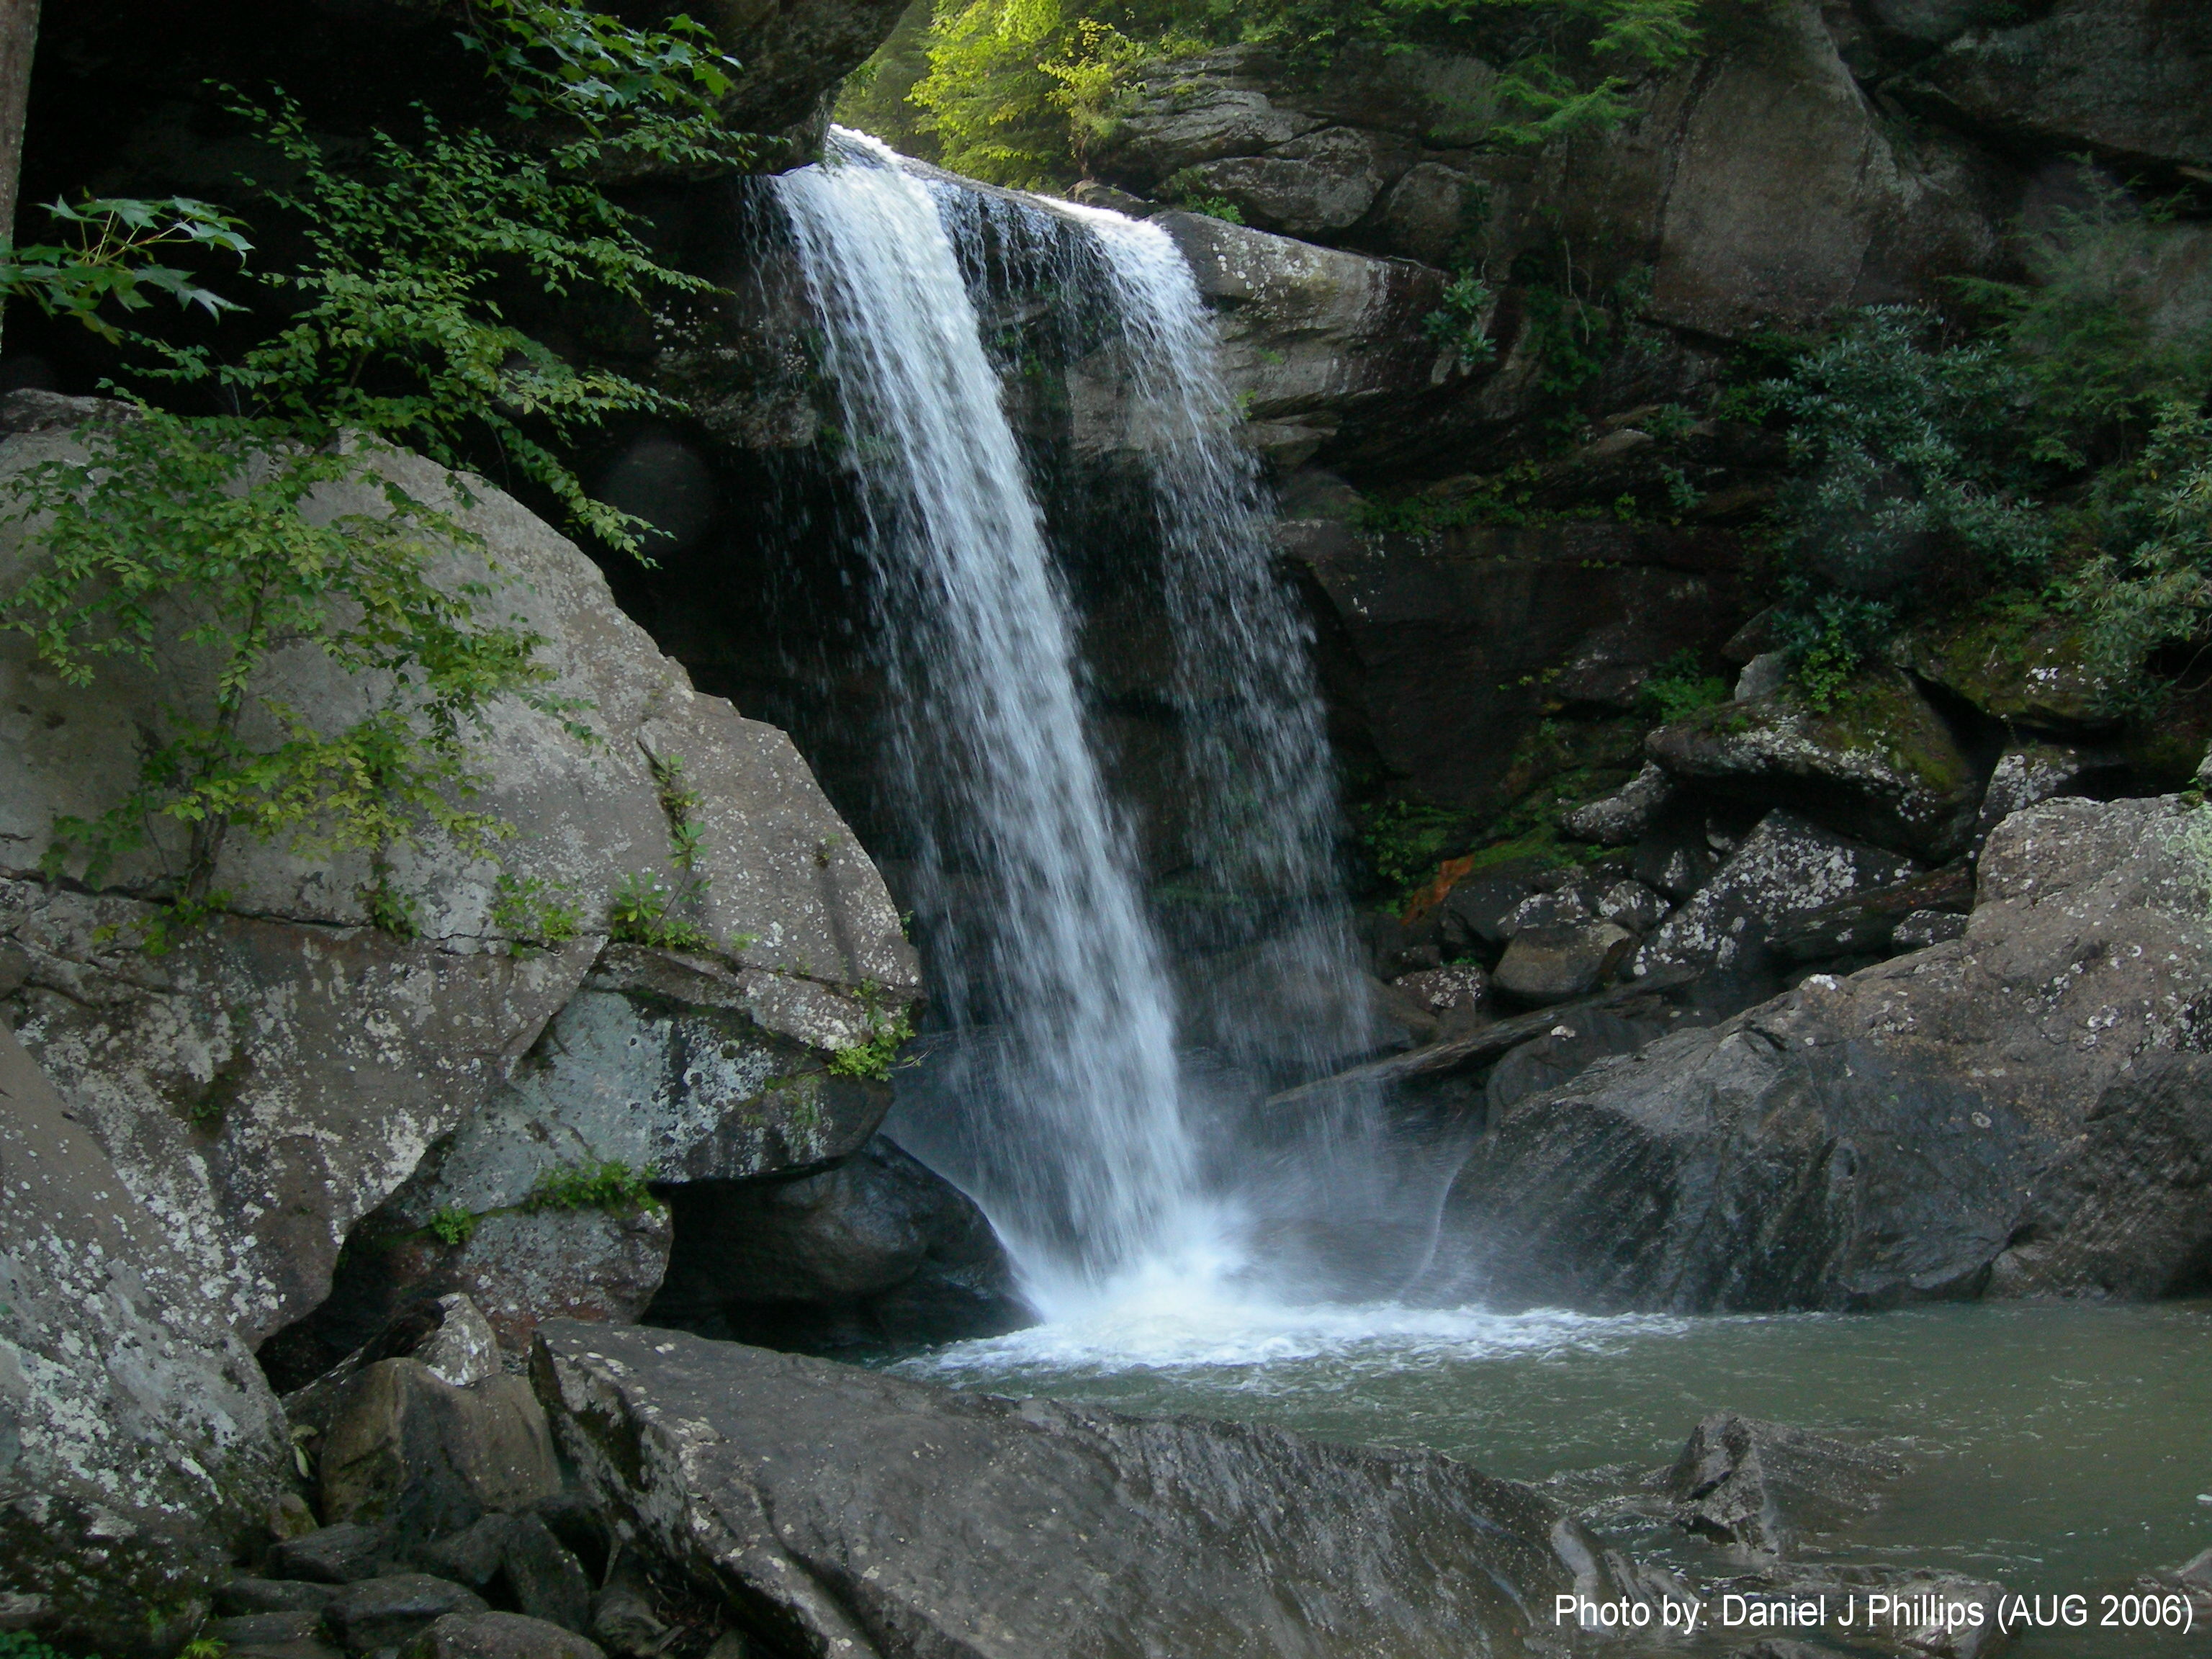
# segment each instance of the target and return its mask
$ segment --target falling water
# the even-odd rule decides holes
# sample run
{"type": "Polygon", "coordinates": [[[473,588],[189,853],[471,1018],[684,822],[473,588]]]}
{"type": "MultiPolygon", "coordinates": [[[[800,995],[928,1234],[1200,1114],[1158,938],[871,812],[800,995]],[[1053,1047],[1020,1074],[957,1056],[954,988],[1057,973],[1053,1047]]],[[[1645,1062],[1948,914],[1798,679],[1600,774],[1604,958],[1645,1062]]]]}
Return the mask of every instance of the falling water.
{"type": "Polygon", "coordinates": [[[1110,811],[1080,708],[1072,623],[962,276],[927,185],[907,175],[875,140],[840,132],[830,163],[783,176],[775,187],[793,225],[864,517],[897,710],[891,758],[920,819],[919,902],[939,935],[938,996],[958,1024],[990,1018],[998,1040],[964,1054],[963,1146],[938,1152],[968,1173],[1032,1278],[1097,1282],[1162,1249],[1196,1208],[1194,1156],[1179,1111],[1172,998],[1133,872],[1126,835],[1110,811]]]}
{"type": "Polygon", "coordinates": [[[1274,564],[1271,533],[1273,518],[1255,457],[1236,437],[1243,419],[1218,372],[1213,325],[1184,256],[1161,227],[1105,210],[1070,206],[1103,251],[1113,313],[1118,321],[1128,444],[1144,458],[1165,567],[1164,594],[1174,646],[1170,696],[1182,719],[1189,851],[1200,885],[1212,902],[1262,907],[1273,923],[1273,936],[1246,964],[1245,984],[1264,983],[1266,1000],[1242,1009],[1223,1046],[1243,1066],[1306,1078],[1372,1044],[1373,1036],[1338,866],[1339,814],[1334,767],[1312,666],[1312,629],[1274,564]]]}

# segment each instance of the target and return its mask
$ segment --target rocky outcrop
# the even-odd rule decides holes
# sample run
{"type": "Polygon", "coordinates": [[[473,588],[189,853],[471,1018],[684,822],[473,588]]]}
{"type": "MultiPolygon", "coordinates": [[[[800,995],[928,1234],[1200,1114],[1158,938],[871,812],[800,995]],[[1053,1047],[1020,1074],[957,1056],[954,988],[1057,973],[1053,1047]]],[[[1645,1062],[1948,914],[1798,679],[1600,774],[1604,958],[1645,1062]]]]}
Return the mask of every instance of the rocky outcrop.
{"type": "Polygon", "coordinates": [[[1550,1650],[1552,1595],[1581,1588],[1594,1596],[1649,1595],[1633,1571],[1530,1488],[1489,1478],[1435,1455],[1339,1448],[1267,1428],[1130,1418],[1094,1407],[954,1394],[883,1375],[670,1333],[549,1324],[539,1330],[532,1370],[565,1452],[626,1537],[701,1587],[728,1600],[742,1625],[766,1643],[864,1656],[938,1650],[1018,1659],[1048,1652],[1308,1653],[1322,1632],[1333,1649],[1381,1656],[1550,1650]]]}
{"type": "Polygon", "coordinates": [[[1789,1425],[1747,1419],[1732,1412],[1717,1412],[1701,1420],[1664,1480],[1677,1525],[1765,1557],[1793,1553],[1808,1534],[1817,1534],[1873,1506],[1884,1486],[1901,1477],[1905,1467],[1895,1455],[1789,1425]]]}
{"type": "Polygon", "coordinates": [[[1201,295],[1220,319],[1220,367],[1225,386],[1247,412],[1244,440],[1280,466],[1296,466],[1328,444],[1357,446],[1378,425],[1402,425],[1408,398],[1422,398],[1455,379],[1453,360],[1423,332],[1422,319],[1439,305],[1444,279],[1438,271],[1404,261],[1378,259],[1275,236],[1201,215],[1170,211],[1158,217],[1188,260],[1201,295]]]}
{"type": "Polygon", "coordinates": [[[1863,677],[1827,708],[1814,708],[1790,691],[1717,707],[1650,733],[1646,746],[1652,757],[1678,780],[1697,782],[1714,794],[1763,806],[1794,806],[1851,834],[1938,862],[1963,850],[1972,836],[1984,778],[1948,724],[1906,677],[1894,674],[1863,677]]]}
{"type": "MultiPolygon", "coordinates": [[[[419,498],[446,504],[499,562],[495,580],[477,555],[454,558],[449,579],[484,580],[544,643],[549,692],[579,713],[501,702],[475,754],[485,779],[477,805],[526,834],[504,854],[514,872],[439,835],[392,851],[391,884],[413,903],[414,938],[370,927],[367,853],[318,860],[234,832],[211,881],[232,910],[155,958],[137,948],[179,849],[161,834],[120,862],[99,896],[41,881],[37,869],[58,816],[97,817],[135,783],[138,731],[158,728],[167,700],[194,696],[212,671],[164,615],[153,671],[121,665],[86,690],[66,685],[36,661],[21,633],[0,643],[9,717],[0,758],[0,930],[9,950],[8,1018],[113,1157],[126,1187],[222,1291],[234,1325],[252,1342],[315,1308],[345,1235],[483,1101],[574,990],[605,939],[607,897],[625,879],[693,884],[695,927],[728,954],[715,1000],[736,1003],[766,1047],[849,1047],[914,994],[915,967],[880,882],[782,734],[693,693],[684,675],[614,607],[600,574],[573,545],[488,485],[463,507],[436,467],[397,454],[375,467],[419,498]],[[506,872],[569,896],[582,936],[545,950],[517,939],[497,908],[506,872]],[[682,763],[699,850],[690,872],[677,866],[655,763],[682,763]]],[[[276,653],[255,690],[327,724],[375,689],[302,644],[276,653]]],[[[8,441],[0,474],[82,453],[69,427],[54,423],[8,441]]],[[[0,547],[0,588],[20,582],[38,547],[15,522],[0,547]]],[[[375,511],[366,486],[331,492],[323,511],[375,511]]],[[[31,413],[82,417],[51,402],[31,413]]]]}
{"type": "MultiPolygon", "coordinates": [[[[1560,697],[1559,679],[1579,665],[1600,708],[1632,707],[1638,688],[1656,665],[1681,652],[1711,649],[1741,623],[1744,614],[1739,551],[1726,538],[1697,532],[1582,521],[1531,527],[1472,526],[1427,535],[1364,533],[1338,519],[1307,519],[1285,524],[1285,550],[1326,601],[1323,674],[1360,747],[1411,793],[1475,814],[1492,809],[1528,783],[1516,769],[1516,752],[1560,697]]],[[[1615,734],[1614,748],[1591,757],[1632,774],[1644,758],[1634,750],[1640,730],[1615,734]]]]}
{"type": "Polygon", "coordinates": [[[1979,866],[1979,901],[1964,937],[1843,978],[1816,975],[1790,994],[1714,1027],[1680,1032],[1507,1111],[1467,1163],[1449,1200],[1434,1291],[1507,1304],[1698,1310],[1874,1307],[1981,1294],[2146,1297],[2178,1293],[2203,1282],[2212,1232],[2205,1183],[2206,1085],[2212,1073],[2212,982],[2206,976],[2203,810],[2166,799],[2055,800],[2013,816],[1992,836],[1979,866]]]}
{"type": "MultiPolygon", "coordinates": [[[[112,1291],[90,1283],[67,1314],[28,1286],[4,1301],[30,1328],[14,1366],[44,1405],[5,1441],[52,1496],[16,1524],[6,1587],[75,1614],[85,1537],[115,1533],[102,1577],[125,1623],[147,1602],[175,1607],[258,1526],[289,1458],[266,1388],[240,1347],[282,1332],[302,1382],[368,1334],[316,1347],[289,1341],[331,1291],[334,1264],[377,1213],[418,1247],[409,1273],[377,1262],[369,1332],[410,1292],[473,1291],[514,1344],[544,1312],[633,1317],[658,1287],[670,1245],[665,1212],[649,1203],[598,1203],[594,1179],[722,1178],[830,1161],[864,1142],[889,1100],[882,1084],[830,1073],[836,1052],[877,1038],[916,995],[916,966],[881,883],[784,735],[706,697],[617,611],[590,561],[507,497],[479,482],[465,504],[438,468],[400,454],[373,463],[380,477],[452,512],[483,544],[440,566],[441,580],[480,582],[541,640],[551,702],[495,706],[474,755],[484,778],[475,804],[516,831],[499,861],[436,833],[392,852],[388,881],[412,909],[411,932],[374,926],[367,855],[314,858],[233,831],[210,883],[228,908],[169,939],[159,928],[180,848],[161,826],[94,890],[40,869],[58,817],[103,812],[135,782],[139,738],[210,684],[177,611],[157,615],[154,669],[119,664],[84,689],[64,684],[11,632],[0,648],[0,1014],[55,1085],[71,1151],[52,1156],[86,1190],[46,1213],[0,1217],[0,1256],[27,1265],[70,1227],[88,1228],[71,1257],[87,1272],[125,1273],[112,1291]],[[607,944],[609,895],[626,882],[663,884],[690,933],[690,954],[607,944]],[[574,939],[518,916],[509,876],[574,909],[574,939]]],[[[516,1462],[471,1401],[518,1386],[495,1375],[457,1383],[395,1354],[349,1385],[385,1390],[358,1457],[331,1420],[321,1474],[333,1514],[404,1509],[413,1499],[375,1486],[435,1442],[465,1474],[432,1504],[439,1527],[517,1500],[498,1473],[516,1462]]],[[[384,688],[300,643],[279,649],[252,690],[320,724],[341,721],[384,688]]],[[[18,395],[0,475],[84,453],[73,427],[96,407],[18,395]]],[[[39,544],[16,521],[0,542],[0,589],[33,568],[39,544]]],[[[367,485],[326,492],[311,511],[375,512],[380,498],[367,485]]]]}
{"type": "Polygon", "coordinates": [[[1982,27],[1961,33],[1899,86],[1899,94],[1953,124],[2001,133],[2061,154],[2091,149],[2131,162],[2200,168],[2212,166],[2212,115],[2205,96],[2212,83],[2212,20],[2200,8],[2165,0],[2063,0],[2044,15],[2011,27],[1982,27]]]}
{"type": "Polygon", "coordinates": [[[1520,254],[1567,236],[1577,246],[1652,266],[1651,316],[1674,326],[1726,337],[1776,319],[1809,322],[1841,306],[1936,295],[1942,277],[1995,264],[2006,206],[2002,170],[1968,148],[1885,121],[1852,75],[1814,0],[1794,0],[1731,29],[1712,58],[1641,92],[1642,113],[1620,131],[1529,154],[1477,146],[1496,117],[1493,70],[1477,60],[1420,52],[1344,56],[1331,70],[1296,73],[1257,49],[1237,49],[1162,65],[1139,83],[1131,108],[1091,159],[1100,177],[1148,195],[1165,184],[1234,202],[1252,223],[1316,240],[1504,273],[1520,254]]]}
{"type": "Polygon", "coordinates": [[[283,1416],[247,1348],[233,1331],[227,1297],[131,1195],[79,1107],[66,1104],[12,1036],[0,1030],[0,1596],[15,1624],[34,1624],[112,1652],[173,1645],[185,1638],[237,1548],[265,1534],[271,1506],[285,1489],[290,1458],[283,1416]]]}

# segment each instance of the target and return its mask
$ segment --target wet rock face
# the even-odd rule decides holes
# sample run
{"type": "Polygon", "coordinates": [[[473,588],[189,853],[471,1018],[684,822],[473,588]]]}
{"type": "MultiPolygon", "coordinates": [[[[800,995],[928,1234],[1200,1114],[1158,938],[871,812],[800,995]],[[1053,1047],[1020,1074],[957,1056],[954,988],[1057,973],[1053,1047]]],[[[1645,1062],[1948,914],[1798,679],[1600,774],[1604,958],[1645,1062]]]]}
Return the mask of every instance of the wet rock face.
{"type": "Polygon", "coordinates": [[[1987,1293],[2151,1297],[2202,1283],[2212,1244],[2212,1208],[2203,1200],[2204,1089],[2212,1029],[2198,814],[2171,799],[2051,801],[2010,817],[1990,839],[1966,936],[1840,979],[1825,975],[1716,1027],[1681,1032],[1511,1108],[1468,1160],[1449,1200],[1433,1291],[1511,1304],[1691,1310],[1873,1307],[1987,1293]]]}
{"type": "Polygon", "coordinates": [[[890,1376],[667,1332],[541,1327],[533,1375],[579,1475],[641,1549],[730,1601],[744,1624],[770,1641],[861,1656],[939,1650],[1018,1659],[1054,1651],[1305,1654],[1318,1632],[1344,1650],[1384,1656],[1515,1650],[1542,1633],[1552,1595],[1582,1585],[1637,1595],[1620,1565],[1534,1491],[1428,1455],[1337,1448],[1266,1428],[1128,1418],[1096,1408],[947,1393],[890,1376]]]}
{"type": "Polygon", "coordinates": [[[779,1348],[828,1355],[954,1340],[1019,1328],[1034,1319],[1016,1287],[1011,1264],[986,1218],[971,1200],[882,1136],[830,1171],[792,1179],[696,1185],[671,1189],[678,1245],[666,1280],[647,1316],[653,1322],[779,1348]]]}
{"type": "Polygon", "coordinates": [[[228,1308],[209,1294],[201,1264],[178,1249],[136,1203],[78,1108],[67,1105],[13,1037],[0,1030],[0,1601],[25,1620],[109,1652],[132,1652],[168,1633],[166,1623],[149,1632],[148,1610],[204,1608],[208,1587],[228,1575],[232,1550],[254,1540],[285,1480],[289,1456],[283,1418],[250,1352],[231,1330],[228,1308]]]}

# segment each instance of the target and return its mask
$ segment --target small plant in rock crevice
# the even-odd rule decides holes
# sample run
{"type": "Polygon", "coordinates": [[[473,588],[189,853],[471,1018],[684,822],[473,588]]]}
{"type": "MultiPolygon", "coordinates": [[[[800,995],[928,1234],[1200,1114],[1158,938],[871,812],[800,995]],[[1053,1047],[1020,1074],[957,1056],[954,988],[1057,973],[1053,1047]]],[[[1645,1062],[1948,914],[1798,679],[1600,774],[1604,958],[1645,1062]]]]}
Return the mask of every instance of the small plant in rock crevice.
{"type": "Polygon", "coordinates": [[[716,941],[701,927],[672,913],[682,894],[657,875],[640,873],[625,877],[611,897],[608,921],[609,938],[614,941],[673,951],[711,953],[719,950],[716,941]]]}
{"type": "Polygon", "coordinates": [[[1470,370],[1495,360],[1498,348],[1487,333],[1488,319],[1498,296],[1480,276],[1471,271],[1458,274],[1443,289],[1439,307],[1422,319],[1425,335],[1453,351],[1462,370],[1470,370]]]}
{"type": "Polygon", "coordinates": [[[832,1054],[827,1069],[834,1075],[878,1081],[888,1080],[898,1050],[915,1035],[909,1012],[903,1008],[890,1015],[883,1011],[881,988],[872,982],[862,984],[859,994],[867,1017],[869,1036],[832,1054]]]}
{"type": "Polygon", "coordinates": [[[442,1206],[430,1218],[428,1224],[428,1231],[447,1246],[458,1248],[468,1243],[476,1231],[480,1218],[463,1206],[457,1203],[442,1206]]]}
{"type": "Polygon", "coordinates": [[[652,1173],[615,1159],[560,1166],[542,1172],[522,1206],[527,1211],[599,1209],[630,1210],[655,1204],[647,1186],[652,1173]]]}

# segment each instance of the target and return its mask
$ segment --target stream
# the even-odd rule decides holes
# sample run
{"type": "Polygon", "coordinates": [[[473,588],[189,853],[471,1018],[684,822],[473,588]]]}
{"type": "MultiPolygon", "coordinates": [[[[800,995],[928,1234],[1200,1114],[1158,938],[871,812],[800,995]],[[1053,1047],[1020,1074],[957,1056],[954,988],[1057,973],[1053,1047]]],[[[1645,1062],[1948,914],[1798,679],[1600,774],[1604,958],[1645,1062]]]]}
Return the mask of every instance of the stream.
{"type": "MultiPolygon", "coordinates": [[[[1802,1551],[1806,1560],[1951,1570],[2033,1595],[2088,1595],[2092,1626],[2031,1634],[2021,1650],[2055,1659],[2197,1650],[2209,1638],[2097,1630],[2095,1596],[2153,1569],[2179,1565],[2212,1544],[2212,1305],[1952,1304],[1881,1314],[1716,1316],[1517,1315],[1390,1307],[1293,1309],[1179,1300],[1164,1288],[1096,1316],[944,1348],[897,1363],[899,1373],[997,1395],[1044,1395],[1147,1415],[1182,1413],[1275,1425],[1340,1442],[1435,1449],[1499,1475],[1534,1480],[1613,1464],[1650,1468],[1671,1463],[1700,1415],[1717,1408],[1893,1445],[1911,1468],[1875,1513],[1802,1551]]],[[[1608,1534],[1696,1581],[1729,1570],[1716,1549],[1662,1522],[1611,1528],[1608,1534]]]]}

